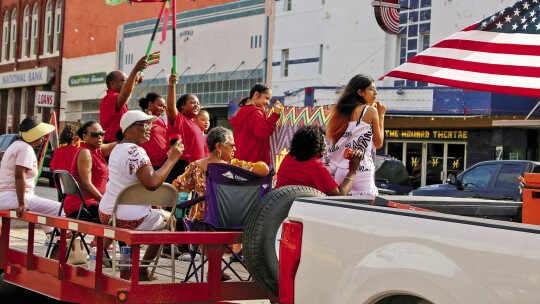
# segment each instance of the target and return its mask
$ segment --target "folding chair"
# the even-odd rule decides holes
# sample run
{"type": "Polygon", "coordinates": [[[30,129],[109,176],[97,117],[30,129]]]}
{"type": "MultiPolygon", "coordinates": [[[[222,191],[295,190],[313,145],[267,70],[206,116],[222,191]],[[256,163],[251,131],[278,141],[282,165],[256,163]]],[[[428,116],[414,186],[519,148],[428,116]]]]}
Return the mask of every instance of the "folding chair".
{"type": "MultiPolygon", "coordinates": [[[[187,231],[243,231],[250,210],[262,197],[272,189],[272,178],[275,172],[271,169],[269,174],[265,176],[260,176],[252,172],[233,165],[218,163],[210,163],[207,168],[206,191],[205,195],[178,205],[178,208],[186,208],[205,200],[205,220],[193,222],[189,220],[184,220],[187,231]]],[[[204,256],[204,245],[200,265],[195,265],[195,257],[198,244],[194,244],[195,250],[190,250],[191,261],[184,282],[194,276],[196,281],[199,282],[198,270],[202,281],[204,276],[204,265],[207,260],[204,256]]],[[[234,262],[221,259],[225,264],[222,270],[230,269],[239,280],[244,281],[230,265],[234,262]]],[[[234,259],[239,260],[243,267],[246,267],[243,261],[232,249],[230,245],[225,245],[234,259]]]]}
{"type": "MultiPolygon", "coordinates": [[[[79,209],[78,214],[76,219],[81,220],[88,220],[84,218],[80,218],[83,211],[87,209],[87,205],[77,182],[69,172],[64,170],[57,170],[52,173],[54,178],[56,187],[61,201],[61,205],[58,214],[60,217],[64,204],[64,202],[68,194],[74,195],[78,195],[81,200],[81,205],[79,209]]],[[[54,228],[49,241],[48,244],[45,256],[50,258],[50,250],[53,244],[55,236],[60,234],[57,228],[54,228]]],[[[84,239],[84,236],[80,233],[75,233],[72,237],[68,248],[72,248],[75,238],[79,236],[88,254],[91,253],[84,239]]],[[[66,261],[68,260],[71,250],[67,250],[66,257],[66,261]]],[[[107,251],[104,252],[108,255],[107,251]]]]}
{"type": "MultiPolygon", "coordinates": [[[[116,227],[116,212],[119,205],[138,205],[153,206],[168,207],[172,208],[170,216],[168,219],[166,227],[167,230],[174,231],[174,215],[178,198],[178,193],[174,187],[168,183],[164,183],[159,188],[154,191],[150,191],[138,182],[135,182],[126,186],[118,195],[111,215],[111,219],[109,225],[116,227]]],[[[159,260],[161,252],[164,246],[162,243],[154,260],[141,260],[141,262],[152,262],[155,264],[150,275],[153,276],[159,260]]],[[[117,265],[116,260],[116,252],[113,251],[112,265],[113,269],[113,275],[116,275],[116,267],[119,266],[131,266],[123,261],[123,264],[117,265]]],[[[175,259],[171,257],[171,270],[172,282],[175,283],[175,259]]],[[[116,248],[116,241],[113,239],[113,248],[116,248]]],[[[170,267],[165,265],[158,265],[161,267],[170,267]]],[[[147,266],[143,265],[142,267],[152,267],[149,265],[147,266]]],[[[170,248],[174,248],[174,244],[172,244],[170,248]]]]}

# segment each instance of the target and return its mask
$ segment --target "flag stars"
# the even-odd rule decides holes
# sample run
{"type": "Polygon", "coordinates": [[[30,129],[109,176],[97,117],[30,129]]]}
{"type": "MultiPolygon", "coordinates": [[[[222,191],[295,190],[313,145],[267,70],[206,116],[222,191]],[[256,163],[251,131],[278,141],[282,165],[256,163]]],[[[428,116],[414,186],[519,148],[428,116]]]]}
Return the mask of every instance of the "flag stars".
{"type": "Polygon", "coordinates": [[[496,16],[494,15],[492,16],[491,16],[490,20],[493,21],[495,20],[496,16]]]}
{"type": "Polygon", "coordinates": [[[499,21],[496,25],[498,29],[502,29],[503,24],[499,21]]]}
{"type": "Polygon", "coordinates": [[[523,7],[526,11],[529,7],[529,3],[528,2],[524,2],[523,5],[523,7]]]}
{"type": "Polygon", "coordinates": [[[516,16],[520,16],[519,15],[521,11],[520,10],[516,8],[514,11],[514,15],[516,16]]]}
{"type": "Polygon", "coordinates": [[[528,26],[528,25],[526,22],[525,25],[524,23],[522,27],[524,31],[525,30],[526,30],[528,26]]]}
{"type": "Polygon", "coordinates": [[[483,21],[481,26],[484,27],[486,27],[487,23],[486,21],[483,21]]]}
{"type": "Polygon", "coordinates": [[[535,15],[531,20],[532,24],[533,23],[536,21],[537,17],[535,15]]]}
{"type": "Polygon", "coordinates": [[[536,25],[536,29],[537,31],[540,30],[540,22],[536,25]]]}
{"type": "Polygon", "coordinates": [[[506,22],[510,23],[512,19],[510,16],[511,15],[507,15],[505,18],[505,22],[506,22]]]}
{"type": "Polygon", "coordinates": [[[527,20],[526,16],[525,18],[524,16],[521,20],[521,22],[522,24],[526,22],[527,20]]]}
{"type": "Polygon", "coordinates": [[[518,26],[515,22],[512,26],[512,30],[515,30],[519,27],[518,26]]]}

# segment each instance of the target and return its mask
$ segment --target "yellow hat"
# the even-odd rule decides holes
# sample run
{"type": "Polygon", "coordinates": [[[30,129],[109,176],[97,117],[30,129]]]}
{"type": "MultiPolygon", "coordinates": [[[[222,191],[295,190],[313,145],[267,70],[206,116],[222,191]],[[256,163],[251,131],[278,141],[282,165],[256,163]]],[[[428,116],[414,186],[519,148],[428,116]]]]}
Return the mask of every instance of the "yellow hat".
{"type": "Polygon", "coordinates": [[[53,125],[45,123],[39,123],[35,120],[31,120],[23,125],[19,126],[19,130],[24,141],[30,143],[54,131],[56,129],[53,125]]]}

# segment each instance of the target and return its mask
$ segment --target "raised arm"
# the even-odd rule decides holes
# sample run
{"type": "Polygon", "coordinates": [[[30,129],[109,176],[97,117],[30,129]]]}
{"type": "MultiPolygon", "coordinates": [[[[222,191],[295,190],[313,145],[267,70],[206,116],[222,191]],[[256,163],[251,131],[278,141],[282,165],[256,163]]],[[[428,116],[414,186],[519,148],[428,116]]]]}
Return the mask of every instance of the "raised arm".
{"type": "Polygon", "coordinates": [[[139,71],[146,68],[148,64],[146,60],[146,54],[138,61],[122,88],[117,98],[115,106],[115,111],[118,113],[124,104],[128,101],[135,86],[143,81],[143,75],[139,75],[139,71]]]}
{"type": "MultiPolygon", "coordinates": [[[[274,107],[275,112],[266,119],[266,112],[262,111],[258,111],[254,112],[254,115],[250,117],[250,119],[247,123],[248,128],[252,131],[254,135],[258,138],[264,139],[270,137],[275,130],[277,121],[279,120],[282,108],[280,103],[278,107],[274,107]]],[[[277,100],[276,103],[279,103],[277,100]]]]}
{"type": "MultiPolygon", "coordinates": [[[[382,147],[384,138],[384,125],[382,120],[384,120],[384,114],[379,114],[378,110],[372,107],[369,107],[366,112],[366,118],[364,121],[371,124],[373,129],[373,142],[374,146],[378,149],[382,147]]],[[[384,107],[383,105],[384,109],[387,109],[384,107]]]]}
{"type": "Polygon", "coordinates": [[[178,76],[172,73],[169,79],[169,87],[167,97],[167,116],[170,122],[173,124],[178,114],[178,110],[176,108],[176,87],[175,83],[177,82],[178,78],[178,76]]]}

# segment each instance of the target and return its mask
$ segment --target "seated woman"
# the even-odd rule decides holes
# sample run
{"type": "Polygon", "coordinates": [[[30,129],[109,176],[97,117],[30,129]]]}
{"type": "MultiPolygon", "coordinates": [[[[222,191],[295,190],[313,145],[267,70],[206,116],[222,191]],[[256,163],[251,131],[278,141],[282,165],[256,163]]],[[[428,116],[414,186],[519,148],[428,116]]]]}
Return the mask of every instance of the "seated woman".
{"type": "Polygon", "coordinates": [[[349,164],[349,171],[341,185],[338,185],[332,177],[321,159],[326,147],[324,136],[326,132],[319,126],[311,125],[309,126],[304,126],[297,130],[292,139],[289,154],[285,156],[278,169],[276,188],[291,185],[301,185],[315,188],[329,196],[344,196],[348,194],[350,190],[360,163],[362,156],[360,151],[353,152],[349,164]]]}
{"type": "MultiPolygon", "coordinates": [[[[88,209],[81,215],[81,219],[87,220],[95,222],[99,222],[98,205],[105,191],[109,172],[105,157],[109,156],[116,143],[103,144],[105,133],[100,125],[94,121],[90,121],[81,126],[77,133],[84,141],[71,160],[71,166],[69,172],[79,184],[88,209]]],[[[64,202],[64,210],[67,216],[71,218],[77,218],[81,203],[81,198],[77,195],[68,195],[64,202]]]]}
{"type": "MultiPolygon", "coordinates": [[[[264,176],[269,173],[269,167],[262,161],[254,163],[233,159],[236,149],[233,134],[231,131],[223,127],[214,127],[208,134],[206,139],[210,154],[209,157],[190,163],[186,168],[185,173],[178,177],[172,184],[179,192],[189,192],[196,190],[199,195],[206,195],[206,173],[208,164],[213,163],[226,163],[240,167],[259,175],[264,176]]],[[[205,217],[205,200],[191,208],[190,218],[193,220],[203,220],[205,217]]],[[[222,281],[229,280],[230,276],[226,273],[222,273],[222,281]]],[[[233,246],[234,252],[239,252],[241,248],[239,244],[233,246]]]]}
{"type": "MultiPolygon", "coordinates": [[[[199,195],[206,195],[206,174],[208,163],[228,163],[249,170],[258,175],[264,176],[269,173],[269,168],[264,162],[252,163],[233,159],[236,149],[233,135],[231,131],[223,127],[214,127],[208,134],[207,139],[207,143],[210,153],[209,157],[190,163],[186,168],[185,173],[179,176],[173,181],[172,185],[180,192],[189,192],[196,190],[199,195]]],[[[191,210],[190,219],[204,220],[204,216],[205,202],[203,201],[194,206],[191,210]]]]}
{"type": "MultiPolygon", "coordinates": [[[[176,162],[182,155],[184,147],[180,141],[169,149],[168,158],[159,170],[154,171],[149,158],[140,144],[149,140],[152,123],[158,118],[152,115],[148,115],[140,111],[132,111],[125,112],[120,121],[120,129],[116,135],[119,142],[112,151],[109,158],[109,176],[105,192],[99,205],[99,216],[102,224],[108,224],[118,195],[123,188],[134,182],[139,182],[147,189],[154,190],[160,187],[176,162]]],[[[151,231],[163,229],[166,225],[166,216],[161,209],[152,209],[151,206],[119,205],[116,212],[116,226],[122,228],[136,230],[151,231]]],[[[149,245],[143,258],[145,260],[152,260],[157,254],[160,245],[149,245]]],[[[139,280],[155,280],[155,276],[151,278],[149,270],[145,267],[140,267],[139,280]]]]}
{"type": "MultiPolygon", "coordinates": [[[[19,126],[22,138],[12,143],[5,152],[2,159],[0,167],[0,210],[16,209],[18,214],[23,211],[32,211],[49,215],[57,215],[60,208],[60,203],[55,201],[39,197],[34,194],[35,182],[38,173],[37,160],[36,155],[33,148],[39,146],[46,135],[54,131],[55,127],[49,124],[36,122],[35,117],[24,119],[19,126]]],[[[48,234],[52,232],[53,228],[46,226],[42,226],[43,231],[48,234]]]]}

